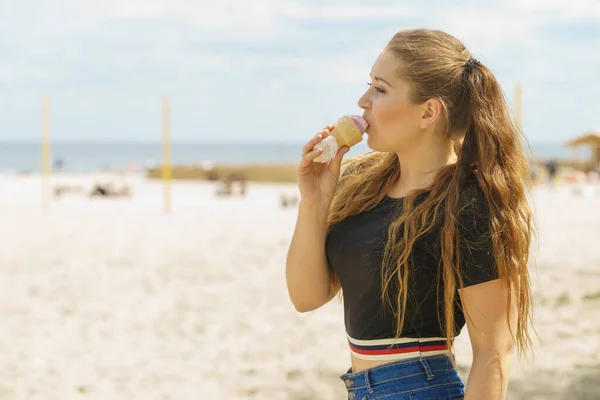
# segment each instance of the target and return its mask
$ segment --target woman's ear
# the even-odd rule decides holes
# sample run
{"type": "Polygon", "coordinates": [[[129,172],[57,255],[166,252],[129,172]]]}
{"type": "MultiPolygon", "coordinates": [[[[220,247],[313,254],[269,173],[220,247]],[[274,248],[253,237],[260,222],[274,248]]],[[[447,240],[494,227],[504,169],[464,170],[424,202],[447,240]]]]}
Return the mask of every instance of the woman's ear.
{"type": "Polygon", "coordinates": [[[421,104],[421,114],[419,124],[422,129],[425,129],[433,125],[437,122],[440,117],[442,110],[442,105],[439,99],[435,98],[431,98],[421,104]]]}

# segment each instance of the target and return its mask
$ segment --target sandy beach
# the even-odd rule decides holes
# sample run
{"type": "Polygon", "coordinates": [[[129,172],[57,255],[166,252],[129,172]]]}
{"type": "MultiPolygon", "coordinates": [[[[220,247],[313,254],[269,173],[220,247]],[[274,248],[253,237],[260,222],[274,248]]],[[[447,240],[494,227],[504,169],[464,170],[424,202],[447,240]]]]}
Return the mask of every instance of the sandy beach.
{"type": "MultiPolygon", "coordinates": [[[[83,187],[83,193],[70,193],[53,200],[48,211],[42,211],[40,175],[0,175],[0,328],[0,399],[42,400],[99,399],[105,400],[279,399],[345,399],[347,395],[339,377],[350,365],[344,330],[342,305],[336,299],[313,313],[298,314],[288,298],[285,281],[285,257],[296,219],[296,207],[279,208],[280,193],[297,194],[295,184],[249,184],[246,197],[216,198],[213,182],[173,182],[173,209],[169,215],[162,212],[162,183],[134,175],[117,178],[132,187],[131,198],[90,198],[84,194],[94,182],[91,175],[64,175],[53,177],[52,183],[83,187]]],[[[539,186],[530,193],[541,240],[534,245],[531,269],[535,303],[536,349],[532,360],[515,360],[508,399],[600,399],[600,188],[597,196],[575,194],[575,186],[539,186]]],[[[456,351],[462,377],[467,380],[470,349],[466,328],[458,339],[456,351]]]]}

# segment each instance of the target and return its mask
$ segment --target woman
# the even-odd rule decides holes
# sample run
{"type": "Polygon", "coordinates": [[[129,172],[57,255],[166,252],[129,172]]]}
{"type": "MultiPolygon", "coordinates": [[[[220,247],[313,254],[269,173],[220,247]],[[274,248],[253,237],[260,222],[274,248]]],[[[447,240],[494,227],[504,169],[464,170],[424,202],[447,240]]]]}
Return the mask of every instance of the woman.
{"type": "Polygon", "coordinates": [[[369,126],[367,130],[369,153],[352,161],[339,179],[342,159],[348,148],[343,146],[327,165],[311,161],[320,154],[311,149],[331,132],[331,125],[307,142],[297,173],[301,198],[299,213],[286,264],[286,277],[290,297],[298,312],[315,310],[343,291],[345,322],[353,367],[340,376],[348,389],[349,399],[451,399],[486,400],[505,399],[512,351],[516,347],[520,354],[529,347],[530,293],[527,266],[532,229],[532,215],[526,199],[529,172],[519,136],[496,78],[487,67],[471,57],[464,44],[444,32],[428,30],[407,30],[398,32],[377,59],[371,71],[371,84],[358,103],[369,126]],[[474,354],[466,388],[456,372],[451,343],[466,323],[474,354]]]}

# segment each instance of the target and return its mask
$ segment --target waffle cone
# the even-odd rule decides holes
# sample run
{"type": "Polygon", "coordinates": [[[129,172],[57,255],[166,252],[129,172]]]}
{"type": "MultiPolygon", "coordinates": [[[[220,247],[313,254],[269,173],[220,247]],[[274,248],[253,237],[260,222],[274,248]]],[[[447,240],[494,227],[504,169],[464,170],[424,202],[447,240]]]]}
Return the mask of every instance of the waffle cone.
{"type": "Polygon", "coordinates": [[[332,124],[335,128],[331,131],[331,136],[334,136],[336,139],[339,147],[346,146],[351,147],[358,143],[362,141],[363,135],[358,128],[351,117],[347,116],[343,116],[332,124]]]}

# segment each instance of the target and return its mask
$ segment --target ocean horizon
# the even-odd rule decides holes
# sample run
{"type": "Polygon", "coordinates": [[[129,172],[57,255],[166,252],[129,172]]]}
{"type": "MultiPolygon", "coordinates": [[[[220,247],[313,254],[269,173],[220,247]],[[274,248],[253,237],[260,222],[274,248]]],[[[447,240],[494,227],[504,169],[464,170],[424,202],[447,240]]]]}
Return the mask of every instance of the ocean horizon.
{"type": "MultiPolygon", "coordinates": [[[[162,158],[161,142],[90,141],[56,140],[51,143],[51,158],[54,166],[66,172],[121,171],[130,168],[139,170],[161,164],[162,158]]],[[[174,141],[171,145],[171,159],[173,165],[199,165],[207,162],[217,164],[295,163],[299,161],[303,142],[249,141],[214,141],[208,142],[174,141]]],[[[0,172],[36,172],[41,170],[41,143],[30,141],[0,141],[0,172]]],[[[566,159],[574,157],[572,151],[558,143],[530,142],[534,158],[543,160],[548,159],[566,159]]],[[[371,151],[364,141],[352,148],[346,157],[353,157],[371,151]]],[[[586,152],[582,151],[580,157],[587,157],[586,152]]]]}

